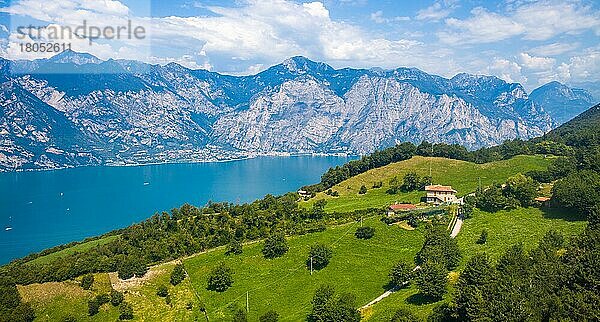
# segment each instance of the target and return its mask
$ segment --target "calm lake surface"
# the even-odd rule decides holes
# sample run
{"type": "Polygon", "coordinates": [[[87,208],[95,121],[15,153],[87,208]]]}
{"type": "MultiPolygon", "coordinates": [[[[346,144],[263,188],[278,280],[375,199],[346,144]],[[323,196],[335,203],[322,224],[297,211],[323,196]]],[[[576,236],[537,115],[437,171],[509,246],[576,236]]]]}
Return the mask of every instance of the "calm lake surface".
{"type": "Polygon", "coordinates": [[[156,212],[167,211],[186,203],[201,206],[210,201],[227,201],[237,203],[249,202],[268,194],[280,194],[295,190],[304,185],[318,182],[321,174],[330,167],[342,164],[353,158],[347,157],[300,156],[296,157],[262,157],[253,159],[216,163],[168,164],[128,167],[87,167],[50,171],[5,173],[0,175],[0,264],[4,264],[13,259],[57,245],[100,234],[144,220],[156,212]]]}

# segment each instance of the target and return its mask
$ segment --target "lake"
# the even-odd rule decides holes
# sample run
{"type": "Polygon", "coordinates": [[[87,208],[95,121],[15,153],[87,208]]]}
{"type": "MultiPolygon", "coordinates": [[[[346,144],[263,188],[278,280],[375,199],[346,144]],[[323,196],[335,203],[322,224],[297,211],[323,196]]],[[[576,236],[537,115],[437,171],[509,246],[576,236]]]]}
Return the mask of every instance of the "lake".
{"type": "Polygon", "coordinates": [[[318,182],[322,173],[329,168],[349,161],[352,157],[314,156],[299,156],[295,157],[265,157],[227,162],[209,163],[167,164],[125,167],[86,167],[48,171],[4,173],[0,175],[0,264],[47,248],[97,235],[144,220],[157,212],[168,211],[185,203],[200,206],[205,205],[209,200],[239,203],[249,202],[268,194],[280,194],[295,190],[304,185],[318,182]]]}

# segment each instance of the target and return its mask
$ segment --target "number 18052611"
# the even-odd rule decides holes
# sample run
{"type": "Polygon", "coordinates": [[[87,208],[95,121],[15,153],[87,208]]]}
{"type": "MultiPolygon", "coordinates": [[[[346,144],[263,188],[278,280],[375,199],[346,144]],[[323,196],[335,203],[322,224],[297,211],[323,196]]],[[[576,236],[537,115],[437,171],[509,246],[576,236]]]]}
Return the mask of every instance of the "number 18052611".
{"type": "Polygon", "coordinates": [[[71,43],[19,43],[21,52],[60,52],[71,49],[71,43]]]}

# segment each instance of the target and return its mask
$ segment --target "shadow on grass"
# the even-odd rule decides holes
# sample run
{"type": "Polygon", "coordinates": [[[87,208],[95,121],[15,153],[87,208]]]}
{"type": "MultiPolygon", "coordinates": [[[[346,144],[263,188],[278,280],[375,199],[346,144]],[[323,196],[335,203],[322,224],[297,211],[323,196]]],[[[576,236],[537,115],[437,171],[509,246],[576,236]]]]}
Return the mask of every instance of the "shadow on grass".
{"type": "Polygon", "coordinates": [[[572,222],[579,221],[585,221],[586,219],[585,215],[576,213],[578,211],[561,208],[553,207],[542,207],[541,210],[543,214],[544,218],[551,219],[561,219],[572,222]]]}
{"type": "Polygon", "coordinates": [[[413,305],[417,305],[418,306],[430,304],[440,301],[442,299],[437,299],[430,297],[424,295],[420,293],[418,293],[410,296],[406,299],[406,303],[413,305]]]}

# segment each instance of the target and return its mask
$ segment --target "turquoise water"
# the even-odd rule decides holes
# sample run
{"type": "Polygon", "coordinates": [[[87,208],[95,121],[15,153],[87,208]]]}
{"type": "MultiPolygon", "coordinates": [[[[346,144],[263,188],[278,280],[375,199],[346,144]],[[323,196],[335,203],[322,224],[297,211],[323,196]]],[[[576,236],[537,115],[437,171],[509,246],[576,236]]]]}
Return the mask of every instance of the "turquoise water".
{"type": "Polygon", "coordinates": [[[209,200],[239,203],[252,201],[268,193],[279,194],[296,190],[303,185],[318,182],[321,174],[330,167],[348,162],[348,157],[323,157],[302,156],[298,157],[267,157],[220,163],[170,164],[129,167],[87,167],[50,171],[8,173],[0,174],[0,265],[13,259],[57,245],[100,234],[141,221],[157,212],[166,211],[186,203],[200,206],[206,204],[209,200]]]}

